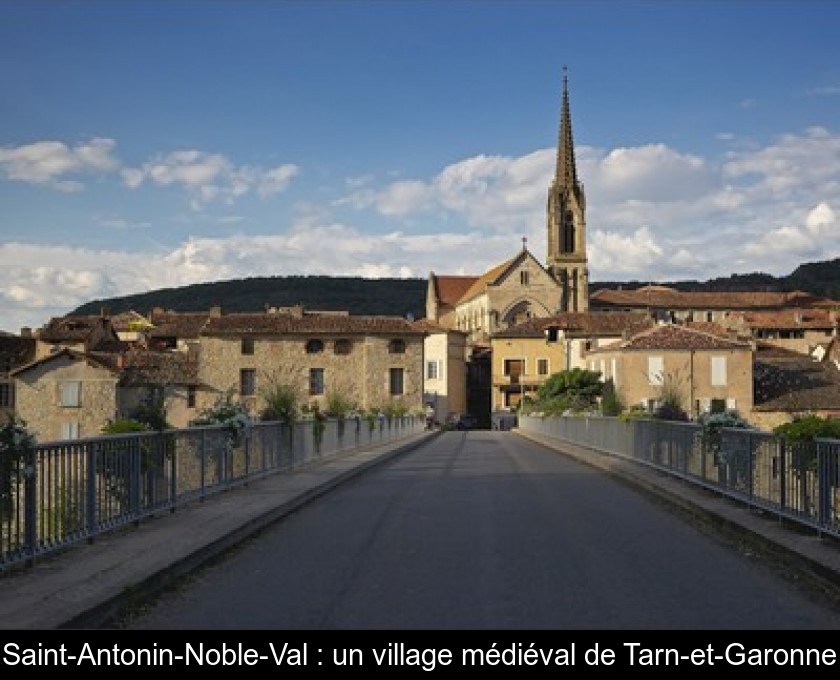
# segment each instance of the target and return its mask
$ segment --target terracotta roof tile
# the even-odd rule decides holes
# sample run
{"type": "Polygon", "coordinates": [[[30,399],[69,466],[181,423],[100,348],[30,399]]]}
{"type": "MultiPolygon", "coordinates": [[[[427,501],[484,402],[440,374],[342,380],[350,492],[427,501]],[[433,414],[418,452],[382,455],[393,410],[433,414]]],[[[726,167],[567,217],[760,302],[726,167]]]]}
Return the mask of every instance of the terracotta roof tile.
{"type": "Polygon", "coordinates": [[[126,385],[169,384],[196,384],[198,379],[198,364],[194,357],[178,351],[162,352],[143,350],[135,350],[125,353],[121,382],[126,385]]]}
{"type": "Polygon", "coordinates": [[[210,318],[204,328],[201,334],[215,336],[253,334],[377,334],[425,335],[425,331],[416,327],[414,322],[398,316],[306,315],[299,317],[287,314],[245,313],[231,313],[220,317],[210,318]]]}
{"type": "Polygon", "coordinates": [[[595,312],[576,312],[559,314],[550,317],[534,318],[494,334],[493,338],[524,337],[542,337],[548,327],[556,327],[563,330],[568,335],[591,336],[610,336],[621,337],[625,332],[634,333],[653,326],[653,321],[646,312],[597,311],[595,312]]]}
{"type": "Polygon", "coordinates": [[[151,338],[174,337],[185,339],[194,339],[199,337],[202,329],[210,317],[210,312],[180,312],[155,310],[150,313],[150,320],[153,326],[149,332],[151,338]]]}
{"type": "Polygon", "coordinates": [[[824,308],[816,309],[788,309],[769,312],[745,312],[740,315],[747,327],[754,329],[792,330],[797,329],[828,329],[837,328],[840,323],[836,314],[824,308]]]}
{"type": "Polygon", "coordinates": [[[806,355],[776,347],[759,345],[753,368],[755,411],[775,411],[798,412],[827,410],[840,412],[840,369],[831,361],[818,362],[806,355]]]}
{"type": "Polygon", "coordinates": [[[717,335],[672,324],[658,325],[638,333],[628,339],[607,347],[595,349],[593,353],[603,350],[621,349],[622,351],[651,350],[716,350],[751,349],[751,345],[746,342],[728,339],[717,335]]]}
{"type": "Polygon", "coordinates": [[[642,307],[658,307],[676,309],[772,309],[796,306],[809,306],[820,299],[802,291],[786,292],[743,292],[723,291],[719,292],[697,291],[680,291],[664,286],[653,285],[631,290],[619,289],[601,289],[590,295],[590,303],[598,305],[642,307]]]}
{"type": "Polygon", "coordinates": [[[454,306],[463,296],[470,287],[474,284],[478,277],[474,276],[441,276],[435,275],[434,279],[437,298],[442,305],[454,306]]]}

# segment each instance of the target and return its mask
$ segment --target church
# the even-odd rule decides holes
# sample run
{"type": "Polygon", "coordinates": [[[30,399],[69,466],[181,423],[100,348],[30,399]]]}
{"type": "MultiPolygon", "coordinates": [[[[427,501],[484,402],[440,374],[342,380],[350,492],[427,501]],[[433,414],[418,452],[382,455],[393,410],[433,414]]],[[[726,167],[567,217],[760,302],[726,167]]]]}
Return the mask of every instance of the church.
{"type": "Polygon", "coordinates": [[[521,250],[510,258],[478,276],[460,276],[429,273],[426,298],[426,318],[445,329],[466,335],[467,388],[466,407],[485,426],[489,426],[492,377],[491,336],[531,319],[550,317],[566,312],[587,312],[589,308],[586,244],[586,202],[584,188],[577,176],[571,120],[567,76],[564,69],[562,98],[555,174],[547,193],[547,252],[544,264],[528,250],[525,238],[521,250]]]}
{"type": "Polygon", "coordinates": [[[586,243],[586,201],[583,185],[578,181],[574,150],[567,77],[564,73],[556,168],[554,178],[548,191],[547,208],[547,250],[545,262],[540,262],[528,249],[524,238],[521,252],[479,276],[452,276],[429,273],[426,301],[426,317],[446,328],[466,332],[468,350],[473,354],[486,350],[493,334],[533,318],[546,317],[565,312],[586,312],[589,306],[586,243]]]}

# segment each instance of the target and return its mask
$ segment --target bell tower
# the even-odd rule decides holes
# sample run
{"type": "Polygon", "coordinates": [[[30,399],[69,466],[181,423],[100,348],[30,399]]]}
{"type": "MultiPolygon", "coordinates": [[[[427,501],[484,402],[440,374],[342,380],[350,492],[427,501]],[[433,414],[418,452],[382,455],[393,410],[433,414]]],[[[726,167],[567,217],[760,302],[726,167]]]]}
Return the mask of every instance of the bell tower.
{"type": "Polygon", "coordinates": [[[577,179],[569,103],[566,66],[564,67],[562,100],[556,170],[548,195],[547,212],[547,269],[561,286],[561,298],[558,312],[579,312],[588,311],[588,274],[586,250],[586,226],[585,217],[586,203],[583,185],[577,179]]]}

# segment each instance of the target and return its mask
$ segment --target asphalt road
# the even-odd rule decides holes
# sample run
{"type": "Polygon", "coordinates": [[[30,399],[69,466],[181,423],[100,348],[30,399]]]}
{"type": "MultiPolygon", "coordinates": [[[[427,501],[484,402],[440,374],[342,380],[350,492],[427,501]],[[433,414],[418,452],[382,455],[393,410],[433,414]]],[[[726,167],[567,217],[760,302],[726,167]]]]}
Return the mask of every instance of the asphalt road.
{"type": "Polygon", "coordinates": [[[111,623],[115,629],[417,630],[422,629],[673,629],[840,629],[838,605],[797,583],[764,558],[728,541],[724,536],[698,526],[614,478],[528,440],[498,431],[445,432],[424,446],[361,474],[269,527],[154,600],[111,623]]]}

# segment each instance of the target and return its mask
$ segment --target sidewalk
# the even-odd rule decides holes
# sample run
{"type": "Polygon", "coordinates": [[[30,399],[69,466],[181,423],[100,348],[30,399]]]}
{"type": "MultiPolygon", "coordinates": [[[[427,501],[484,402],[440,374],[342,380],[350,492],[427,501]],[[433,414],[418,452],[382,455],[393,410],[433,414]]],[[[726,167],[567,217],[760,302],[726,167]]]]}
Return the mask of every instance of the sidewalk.
{"type": "MultiPolygon", "coordinates": [[[[265,527],[355,475],[421,445],[440,431],[418,433],[402,441],[352,454],[289,474],[277,474],[140,523],[138,527],[99,536],[93,544],[83,543],[36,562],[34,567],[0,575],[0,630],[94,629],[126,606],[150,596],[265,527]]],[[[837,541],[792,528],[758,511],[630,461],[514,430],[501,436],[522,436],[609,473],[693,520],[737,538],[744,553],[768,555],[790,571],[792,578],[806,581],[840,603],[840,546],[837,541]]]]}
{"type": "Polygon", "coordinates": [[[99,536],[93,544],[82,543],[36,562],[32,568],[18,570],[0,576],[0,629],[33,630],[95,628],[125,606],[157,591],[263,528],[364,470],[423,444],[439,432],[423,432],[397,442],[340,457],[290,474],[280,473],[210,497],[205,500],[144,521],[139,525],[99,536]]]}

